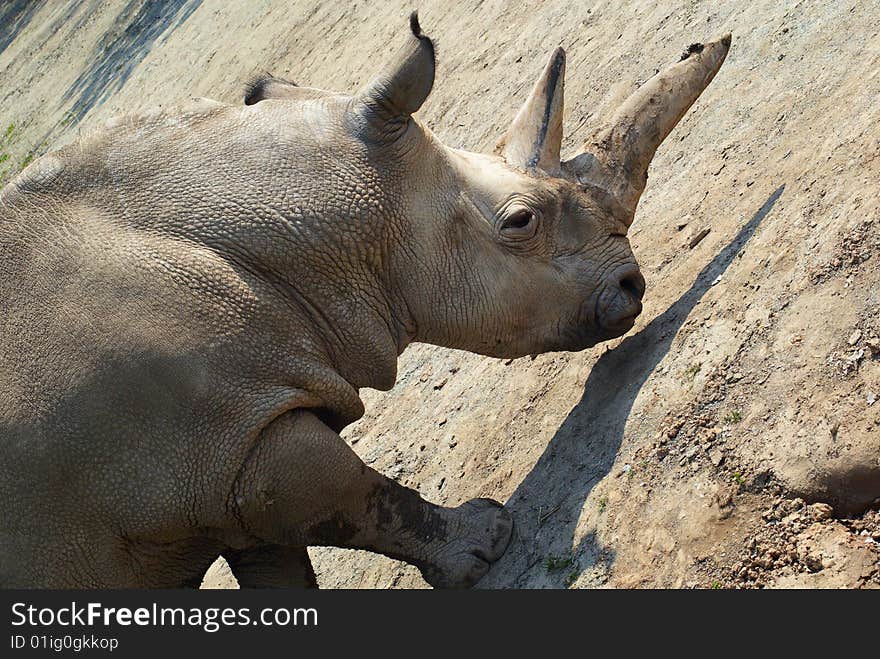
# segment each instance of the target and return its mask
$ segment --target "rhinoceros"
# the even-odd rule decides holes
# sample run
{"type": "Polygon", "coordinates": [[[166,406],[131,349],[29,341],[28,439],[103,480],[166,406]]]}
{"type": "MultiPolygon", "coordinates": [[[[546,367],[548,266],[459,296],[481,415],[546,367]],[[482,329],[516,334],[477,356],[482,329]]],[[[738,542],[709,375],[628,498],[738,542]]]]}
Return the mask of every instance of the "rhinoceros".
{"type": "Polygon", "coordinates": [[[241,106],[203,100],[172,110],[158,110],[111,120],[97,132],[34,162],[0,194],[0,299],[3,305],[0,350],[0,582],[4,587],[196,587],[210,564],[222,554],[242,587],[304,587],[317,585],[306,547],[331,546],[370,550],[411,563],[435,587],[468,587],[478,581],[507,548],[513,519],[501,504],[484,498],[442,508],[367,466],[338,434],[364,412],[360,388],[390,389],[395,383],[397,358],[410,343],[422,342],[504,358],[554,351],[579,351],[627,332],[640,312],[645,284],[626,237],[656,149],[715,75],[728,52],[731,36],[690,48],[683,59],[644,83],[571,159],[562,160],[564,51],[557,49],[492,155],[447,148],[413,115],[430,95],[435,75],[434,47],[414,16],[397,56],[356,95],[334,93],[265,76],[250,85],[241,106]]]}

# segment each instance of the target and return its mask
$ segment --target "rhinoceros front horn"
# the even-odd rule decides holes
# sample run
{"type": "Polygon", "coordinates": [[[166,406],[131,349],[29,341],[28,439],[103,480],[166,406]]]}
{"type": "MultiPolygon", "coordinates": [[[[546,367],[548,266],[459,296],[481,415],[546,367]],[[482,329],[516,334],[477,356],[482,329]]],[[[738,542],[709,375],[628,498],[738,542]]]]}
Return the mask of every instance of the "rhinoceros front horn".
{"type": "Polygon", "coordinates": [[[517,167],[530,168],[537,167],[555,176],[560,170],[560,150],[562,141],[564,93],[565,53],[562,48],[557,48],[507,132],[495,148],[509,164],[517,167]]]}
{"type": "Polygon", "coordinates": [[[679,61],[647,81],[620,106],[607,126],[586,143],[580,153],[562,165],[564,172],[581,183],[597,187],[607,192],[619,203],[627,217],[619,218],[628,224],[632,222],[637,203],[646,185],[648,168],[656,150],[712,80],[724,61],[731,43],[731,34],[727,34],[717,41],[692,45],[679,61]]]}
{"type": "Polygon", "coordinates": [[[393,60],[358,95],[368,131],[374,139],[394,139],[404,131],[411,115],[421,107],[432,89],[435,72],[435,61],[434,46],[430,38],[422,34],[416,11],[410,15],[410,33],[393,60]]]}

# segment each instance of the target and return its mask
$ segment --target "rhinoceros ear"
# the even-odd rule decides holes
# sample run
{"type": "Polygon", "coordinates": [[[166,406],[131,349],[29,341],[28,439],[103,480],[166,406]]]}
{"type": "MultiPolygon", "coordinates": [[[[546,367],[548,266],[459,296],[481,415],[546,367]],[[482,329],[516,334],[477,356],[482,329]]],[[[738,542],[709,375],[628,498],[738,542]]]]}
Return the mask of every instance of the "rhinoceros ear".
{"type": "Polygon", "coordinates": [[[245,105],[254,105],[265,100],[279,100],[300,101],[334,95],[326,90],[300,86],[293,82],[278,78],[268,74],[262,74],[252,79],[246,86],[244,101],[245,105]]]}
{"type": "Polygon", "coordinates": [[[252,105],[267,99],[280,99],[296,97],[300,88],[296,83],[275,77],[267,73],[255,77],[248,82],[246,86],[244,101],[245,105],[252,105]]]}
{"type": "Polygon", "coordinates": [[[435,71],[435,61],[434,46],[430,38],[422,34],[416,11],[410,16],[410,30],[405,43],[391,63],[357,95],[365,109],[364,116],[372,131],[389,138],[399,135],[406,126],[411,115],[421,107],[432,89],[435,71]]]}
{"type": "Polygon", "coordinates": [[[496,152],[500,153],[508,163],[514,166],[528,168],[538,167],[551,174],[557,174],[560,170],[560,151],[563,127],[563,121],[565,54],[563,48],[557,48],[507,132],[496,147],[496,152]]]}

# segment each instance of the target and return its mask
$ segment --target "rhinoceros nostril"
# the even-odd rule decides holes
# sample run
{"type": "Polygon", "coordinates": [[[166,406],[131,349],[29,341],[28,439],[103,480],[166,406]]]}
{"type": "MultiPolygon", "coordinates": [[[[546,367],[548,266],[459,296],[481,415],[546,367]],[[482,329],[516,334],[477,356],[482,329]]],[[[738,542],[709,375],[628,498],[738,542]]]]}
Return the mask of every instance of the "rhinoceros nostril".
{"type": "Polygon", "coordinates": [[[636,300],[640,301],[643,297],[645,290],[645,284],[644,280],[640,274],[634,273],[623,276],[619,281],[619,286],[636,300]]]}

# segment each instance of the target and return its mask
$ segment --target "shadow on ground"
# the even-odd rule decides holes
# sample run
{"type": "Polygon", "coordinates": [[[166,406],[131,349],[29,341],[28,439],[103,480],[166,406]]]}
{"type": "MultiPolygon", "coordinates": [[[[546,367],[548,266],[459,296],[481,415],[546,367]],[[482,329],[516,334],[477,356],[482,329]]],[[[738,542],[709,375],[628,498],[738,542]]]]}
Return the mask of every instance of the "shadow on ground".
{"type": "Polygon", "coordinates": [[[0,54],[4,51],[9,45],[30,22],[33,17],[45,4],[45,0],[3,0],[0,4],[0,54]]]}
{"type": "Polygon", "coordinates": [[[93,107],[103,101],[123,86],[133,71],[149,52],[156,39],[166,31],[176,29],[201,5],[202,0],[129,0],[121,10],[113,26],[98,43],[89,59],[90,64],[84,69],[63,96],[63,102],[73,102],[70,118],[78,122],[93,107]]]}
{"type": "Polygon", "coordinates": [[[625,426],[633,405],[644,383],[668,351],[679,329],[717,277],[721,275],[740,252],[783,193],[785,186],[780,185],[731,242],[701,271],[692,285],[675,303],[638,333],[627,338],[614,349],[604,353],[594,366],[586,383],[582,398],[562,424],[535,465],[505,505],[515,517],[517,527],[508,551],[481,582],[480,587],[563,587],[596,563],[613,563],[613,551],[601,548],[592,532],[576,543],[576,526],[586,500],[594,486],[609,473],[623,439],[625,426]]]}

